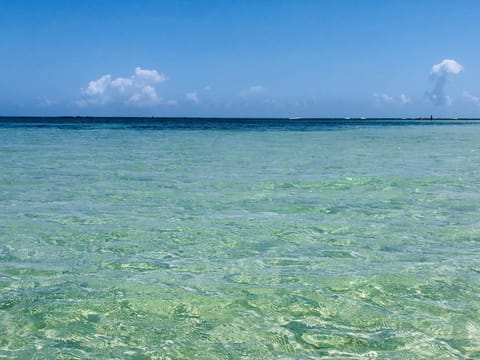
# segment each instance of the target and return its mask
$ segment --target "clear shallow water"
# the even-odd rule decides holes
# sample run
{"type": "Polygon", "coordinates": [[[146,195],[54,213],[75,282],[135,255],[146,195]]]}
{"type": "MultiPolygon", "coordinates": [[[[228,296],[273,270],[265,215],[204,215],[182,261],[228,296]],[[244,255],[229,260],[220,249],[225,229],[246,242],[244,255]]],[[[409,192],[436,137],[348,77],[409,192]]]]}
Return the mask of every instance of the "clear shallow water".
{"type": "Polygon", "coordinates": [[[480,355],[480,122],[260,122],[179,122],[29,123],[3,121],[0,126],[0,357],[30,358],[221,359],[301,358],[350,359],[479,359],[480,355]]]}

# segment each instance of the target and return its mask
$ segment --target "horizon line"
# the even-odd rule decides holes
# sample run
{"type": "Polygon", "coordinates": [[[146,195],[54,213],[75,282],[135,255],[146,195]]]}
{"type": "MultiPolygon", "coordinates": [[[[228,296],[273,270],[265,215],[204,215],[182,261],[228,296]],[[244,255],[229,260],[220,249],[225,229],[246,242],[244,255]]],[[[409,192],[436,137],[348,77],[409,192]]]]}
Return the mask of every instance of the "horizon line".
{"type": "MultiPolygon", "coordinates": [[[[419,120],[430,121],[430,116],[406,117],[322,117],[299,117],[295,116],[289,117],[251,116],[122,116],[108,115],[104,116],[88,115],[58,115],[54,116],[40,115],[15,115],[11,116],[7,115],[0,115],[0,121],[7,119],[33,119],[37,120],[42,119],[107,119],[112,120],[116,119],[139,120],[219,120],[288,120],[292,121],[297,120],[419,120]]],[[[479,121],[480,117],[433,117],[432,120],[470,120],[479,121]]]]}

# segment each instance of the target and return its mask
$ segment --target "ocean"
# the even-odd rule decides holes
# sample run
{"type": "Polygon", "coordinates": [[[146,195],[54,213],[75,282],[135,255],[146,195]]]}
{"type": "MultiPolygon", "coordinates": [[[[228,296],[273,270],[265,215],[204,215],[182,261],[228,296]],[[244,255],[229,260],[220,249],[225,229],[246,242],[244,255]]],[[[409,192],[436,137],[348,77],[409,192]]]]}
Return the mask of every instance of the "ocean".
{"type": "Polygon", "coordinates": [[[42,359],[480,359],[480,121],[454,120],[424,121],[413,120],[149,119],[44,118],[0,118],[0,358],[42,359]]]}

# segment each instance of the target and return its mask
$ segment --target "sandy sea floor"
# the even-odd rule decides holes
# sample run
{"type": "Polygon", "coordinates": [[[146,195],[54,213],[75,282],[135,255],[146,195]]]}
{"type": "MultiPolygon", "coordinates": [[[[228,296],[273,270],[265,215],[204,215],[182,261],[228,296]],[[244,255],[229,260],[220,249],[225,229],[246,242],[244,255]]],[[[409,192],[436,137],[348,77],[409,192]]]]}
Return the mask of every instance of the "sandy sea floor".
{"type": "Polygon", "coordinates": [[[298,127],[282,123],[259,126],[205,126],[187,123],[167,126],[116,124],[37,125],[0,123],[0,358],[39,359],[121,359],[376,359],[479,359],[480,353],[480,122],[448,122],[400,123],[378,121],[361,123],[332,123],[298,127]]]}

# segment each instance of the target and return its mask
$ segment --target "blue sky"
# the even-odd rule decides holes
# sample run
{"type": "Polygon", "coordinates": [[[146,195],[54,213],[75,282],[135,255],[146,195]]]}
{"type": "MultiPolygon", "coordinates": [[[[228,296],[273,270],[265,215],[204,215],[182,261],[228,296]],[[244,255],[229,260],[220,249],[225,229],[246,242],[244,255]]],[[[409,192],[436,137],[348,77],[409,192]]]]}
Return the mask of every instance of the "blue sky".
{"type": "Polygon", "coordinates": [[[0,115],[245,116],[372,117],[393,116],[480,116],[480,25],[480,1],[403,0],[245,1],[150,1],[90,0],[12,1],[0,0],[0,115]]]}

